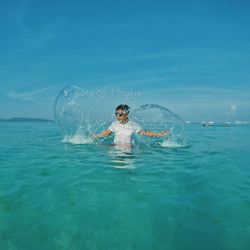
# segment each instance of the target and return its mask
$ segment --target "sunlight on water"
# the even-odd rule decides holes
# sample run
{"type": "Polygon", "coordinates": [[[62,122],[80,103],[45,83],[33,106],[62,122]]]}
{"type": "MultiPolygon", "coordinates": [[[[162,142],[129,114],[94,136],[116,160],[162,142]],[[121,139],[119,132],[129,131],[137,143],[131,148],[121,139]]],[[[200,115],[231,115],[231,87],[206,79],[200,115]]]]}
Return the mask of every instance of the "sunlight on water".
{"type": "Polygon", "coordinates": [[[109,151],[108,154],[110,157],[112,165],[112,167],[116,168],[125,169],[134,169],[135,167],[135,159],[133,155],[133,148],[131,145],[127,144],[121,144],[119,145],[113,145],[111,146],[109,151]]]}

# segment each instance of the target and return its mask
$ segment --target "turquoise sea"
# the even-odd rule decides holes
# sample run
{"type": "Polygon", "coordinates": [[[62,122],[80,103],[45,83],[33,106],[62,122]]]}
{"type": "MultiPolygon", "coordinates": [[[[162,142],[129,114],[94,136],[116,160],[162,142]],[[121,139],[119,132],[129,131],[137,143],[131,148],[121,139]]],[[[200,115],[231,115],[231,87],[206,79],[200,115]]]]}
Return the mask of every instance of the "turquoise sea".
{"type": "Polygon", "coordinates": [[[129,151],[117,149],[109,145],[75,145],[63,142],[57,123],[1,122],[0,130],[0,250],[53,250],[103,249],[111,250],[116,249],[189,250],[250,250],[250,125],[233,125],[229,127],[203,127],[199,124],[187,124],[187,130],[189,141],[187,148],[136,147],[129,151]]]}

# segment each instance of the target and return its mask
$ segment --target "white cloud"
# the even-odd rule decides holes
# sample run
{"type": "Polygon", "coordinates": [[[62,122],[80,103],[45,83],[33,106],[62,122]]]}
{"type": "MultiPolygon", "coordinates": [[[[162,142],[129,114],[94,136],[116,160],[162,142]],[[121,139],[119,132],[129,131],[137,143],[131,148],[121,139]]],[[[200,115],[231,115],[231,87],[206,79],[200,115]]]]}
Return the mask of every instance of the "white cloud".
{"type": "Polygon", "coordinates": [[[233,104],[230,106],[230,109],[228,113],[232,115],[234,115],[236,112],[237,106],[233,104]]]}
{"type": "Polygon", "coordinates": [[[49,91],[52,87],[48,87],[44,88],[38,89],[32,91],[24,92],[18,92],[12,91],[7,94],[7,98],[8,97],[12,99],[20,100],[25,101],[31,101],[41,97],[43,97],[44,94],[49,91]]]}

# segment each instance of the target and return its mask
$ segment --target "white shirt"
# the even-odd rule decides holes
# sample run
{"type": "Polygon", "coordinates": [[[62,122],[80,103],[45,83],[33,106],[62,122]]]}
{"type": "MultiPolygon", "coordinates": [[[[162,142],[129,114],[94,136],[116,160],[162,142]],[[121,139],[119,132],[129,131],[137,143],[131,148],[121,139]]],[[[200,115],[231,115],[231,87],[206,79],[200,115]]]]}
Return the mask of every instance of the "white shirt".
{"type": "Polygon", "coordinates": [[[139,133],[140,129],[141,130],[140,126],[136,123],[132,121],[128,121],[128,122],[123,124],[118,121],[114,121],[108,129],[114,133],[115,133],[114,143],[119,144],[129,143],[133,142],[132,139],[133,132],[134,133],[139,133]]]}

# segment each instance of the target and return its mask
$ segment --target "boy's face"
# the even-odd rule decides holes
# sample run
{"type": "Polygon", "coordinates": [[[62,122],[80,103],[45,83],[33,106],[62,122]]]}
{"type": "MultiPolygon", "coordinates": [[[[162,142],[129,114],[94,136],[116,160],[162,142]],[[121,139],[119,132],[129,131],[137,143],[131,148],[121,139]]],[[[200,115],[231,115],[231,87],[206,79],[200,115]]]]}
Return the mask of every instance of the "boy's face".
{"type": "Polygon", "coordinates": [[[127,120],[128,116],[128,113],[126,111],[119,109],[117,110],[116,110],[115,114],[118,121],[122,122],[127,120]]]}

